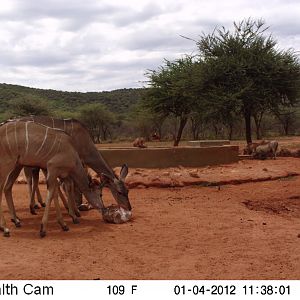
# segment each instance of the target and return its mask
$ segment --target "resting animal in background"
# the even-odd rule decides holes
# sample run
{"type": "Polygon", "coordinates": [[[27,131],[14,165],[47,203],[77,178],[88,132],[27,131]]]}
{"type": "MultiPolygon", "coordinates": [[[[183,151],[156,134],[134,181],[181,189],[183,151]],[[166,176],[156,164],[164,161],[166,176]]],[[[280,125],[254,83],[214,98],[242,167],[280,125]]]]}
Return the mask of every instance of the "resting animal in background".
{"type": "Polygon", "coordinates": [[[244,155],[252,155],[255,151],[258,146],[268,144],[268,142],[264,140],[263,141],[251,143],[248,143],[244,149],[243,152],[244,155]]]}
{"type": "Polygon", "coordinates": [[[144,138],[140,137],[138,138],[136,138],[133,143],[134,148],[135,147],[141,148],[145,148],[148,147],[144,144],[145,142],[144,138]]]}
{"type": "Polygon", "coordinates": [[[258,159],[266,159],[267,157],[271,157],[274,159],[276,159],[276,154],[278,147],[278,142],[276,141],[271,141],[266,144],[260,145],[256,147],[252,154],[252,157],[258,159]]]}
{"type": "Polygon", "coordinates": [[[156,132],[154,132],[151,136],[152,140],[155,141],[159,141],[160,143],[161,140],[160,135],[156,132]]]}

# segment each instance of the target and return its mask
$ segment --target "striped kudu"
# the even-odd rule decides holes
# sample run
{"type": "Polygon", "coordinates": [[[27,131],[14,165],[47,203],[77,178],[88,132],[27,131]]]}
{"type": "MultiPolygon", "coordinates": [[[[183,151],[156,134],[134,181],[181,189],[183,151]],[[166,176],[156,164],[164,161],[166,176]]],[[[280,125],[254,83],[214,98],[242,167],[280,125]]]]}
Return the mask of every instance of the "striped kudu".
{"type": "MultiPolygon", "coordinates": [[[[68,230],[68,228],[63,220],[58,201],[58,185],[57,178],[68,180],[68,177],[76,183],[81,191],[92,206],[102,211],[104,207],[101,196],[101,186],[91,185],[86,172],[72,142],[72,138],[63,131],[58,129],[55,129],[29,121],[8,121],[0,125],[0,152],[1,156],[0,165],[0,229],[4,231],[4,236],[9,236],[9,230],[6,225],[5,219],[2,212],[2,194],[3,188],[9,176],[15,169],[23,166],[38,167],[43,169],[47,169],[47,187],[48,191],[45,208],[40,231],[40,236],[44,237],[46,233],[49,212],[51,200],[54,199],[55,206],[57,215],[57,219],[63,230],[68,230]]],[[[16,217],[12,199],[8,198],[7,201],[9,209],[13,219],[17,218],[16,217]]]]}
{"type": "MultiPolygon", "coordinates": [[[[31,121],[53,128],[57,128],[63,130],[72,137],[73,144],[78,153],[80,158],[84,164],[92,169],[105,180],[105,184],[111,191],[115,199],[119,205],[128,210],[132,210],[128,196],[128,190],[125,185],[125,179],[128,173],[128,167],[123,164],[119,178],[104,159],[94,144],[87,129],[85,127],[80,121],[73,119],[56,119],[51,117],[41,116],[20,117],[18,120],[27,121],[31,121]]],[[[9,180],[7,189],[5,188],[6,195],[11,194],[12,185],[19,173],[17,173],[9,180]]],[[[31,210],[34,209],[34,199],[32,196],[33,201],[31,201],[31,210]]],[[[35,193],[34,189],[32,193],[35,193]]]]}

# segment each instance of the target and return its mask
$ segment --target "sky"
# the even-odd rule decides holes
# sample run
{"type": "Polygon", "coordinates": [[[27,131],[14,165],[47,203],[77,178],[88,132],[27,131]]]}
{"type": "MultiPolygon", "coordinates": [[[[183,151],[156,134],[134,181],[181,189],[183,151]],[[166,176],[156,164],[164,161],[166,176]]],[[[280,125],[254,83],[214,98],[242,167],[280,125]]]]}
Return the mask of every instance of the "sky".
{"type": "Polygon", "coordinates": [[[300,0],[228,0],[224,1],[210,0],[118,0],[0,0],[0,83],[8,83],[40,88],[82,92],[110,90],[125,88],[138,88],[146,85],[147,78],[144,74],[149,70],[154,70],[163,64],[164,59],[173,60],[187,54],[193,54],[198,51],[195,42],[181,37],[184,36],[197,40],[203,34],[209,34],[218,26],[232,27],[234,21],[238,22],[246,18],[263,19],[269,27],[268,31],[278,42],[279,48],[300,50],[300,0]]]}

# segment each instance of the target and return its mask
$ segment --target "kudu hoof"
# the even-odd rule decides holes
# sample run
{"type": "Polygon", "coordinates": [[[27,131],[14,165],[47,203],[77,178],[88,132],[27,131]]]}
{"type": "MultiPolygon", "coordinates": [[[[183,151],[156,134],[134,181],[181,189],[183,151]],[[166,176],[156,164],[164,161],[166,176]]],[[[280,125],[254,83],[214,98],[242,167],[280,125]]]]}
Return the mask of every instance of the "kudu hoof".
{"type": "Polygon", "coordinates": [[[75,224],[79,224],[80,222],[77,218],[73,218],[73,223],[75,224]]]}
{"type": "Polygon", "coordinates": [[[34,207],[34,209],[39,209],[40,208],[38,204],[35,204],[34,207]]]}
{"type": "Polygon", "coordinates": [[[15,223],[14,221],[15,227],[20,228],[21,226],[21,225],[20,221],[16,221],[15,223]]]}
{"type": "Polygon", "coordinates": [[[30,208],[30,213],[33,215],[37,215],[37,214],[34,208],[30,208]]]}
{"type": "Polygon", "coordinates": [[[40,229],[40,237],[43,238],[46,236],[46,232],[43,227],[44,227],[42,223],[40,229]]]}
{"type": "Polygon", "coordinates": [[[46,205],[44,202],[42,203],[41,204],[42,207],[46,207],[46,205]]]}
{"type": "Polygon", "coordinates": [[[67,225],[63,225],[65,226],[62,226],[62,230],[65,231],[69,231],[69,227],[67,225]]]}
{"type": "Polygon", "coordinates": [[[21,227],[21,223],[19,219],[17,220],[11,219],[11,221],[16,225],[14,226],[18,228],[21,227]]]}
{"type": "Polygon", "coordinates": [[[10,232],[8,230],[4,230],[4,234],[3,232],[4,237],[10,237],[10,232]]]}

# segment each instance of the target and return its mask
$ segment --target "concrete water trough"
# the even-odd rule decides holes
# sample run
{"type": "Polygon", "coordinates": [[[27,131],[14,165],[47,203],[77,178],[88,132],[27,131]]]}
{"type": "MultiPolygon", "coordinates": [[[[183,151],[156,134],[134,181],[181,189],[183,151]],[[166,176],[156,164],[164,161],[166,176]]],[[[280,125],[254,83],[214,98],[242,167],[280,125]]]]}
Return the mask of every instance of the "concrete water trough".
{"type": "Polygon", "coordinates": [[[112,167],[120,166],[125,163],[130,167],[137,168],[162,168],[183,166],[184,167],[201,167],[211,165],[227,164],[236,162],[239,160],[238,155],[238,146],[224,145],[226,146],[200,147],[159,147],[137,148],[132,147],[122,148],[99,148],[99,150],[103,156],[112,167]]]}
{"type": "Polygon", "coordinates": [[[199,147],[204,147],[217,146],[230,145],[230,140],[195,140],[193,141],[189,141],[187,142],[188,146],[199,147]]]}

